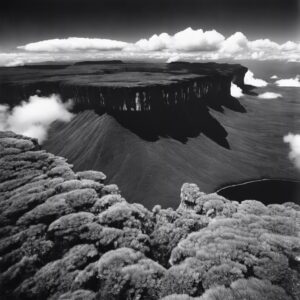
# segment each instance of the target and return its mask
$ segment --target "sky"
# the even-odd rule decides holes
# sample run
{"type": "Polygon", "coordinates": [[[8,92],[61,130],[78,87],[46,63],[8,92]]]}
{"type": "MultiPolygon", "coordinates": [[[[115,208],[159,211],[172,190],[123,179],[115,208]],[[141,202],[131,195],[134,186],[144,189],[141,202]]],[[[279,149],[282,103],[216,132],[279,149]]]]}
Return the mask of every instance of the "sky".
{"type": "MultiPolygon", "coordinates": [[[[29,55],[26,49],[17,47],[41,41],[55,39],[66,39],[70,37],[111,40],[134,44],[140,40],[148,39],[155,34],[166,33],[171,36],[188,28],[195,30],[201,29],[205,32],[214,30],[222,35],[227,39],[236,32],[241,32],[250,41],[262,39],[268,39],[280,45],[288,41],[299,43],[300,39],[300,0],[149,0],[16,0],[0,0],[0,53],[10,55],[26,51],[23,55],[29,55]]],[[[100,46],[90,50],[103,51],[100,46]]],[[[199,46],[191,50],[203,50],[199,46]]],[[[116,51],[115,47],[104,49],[116,51]]],[[[177,55],[184,51],[180,49],[177,55]]],[[[64,47],[63,52],[68,52],[64,47]]]]}

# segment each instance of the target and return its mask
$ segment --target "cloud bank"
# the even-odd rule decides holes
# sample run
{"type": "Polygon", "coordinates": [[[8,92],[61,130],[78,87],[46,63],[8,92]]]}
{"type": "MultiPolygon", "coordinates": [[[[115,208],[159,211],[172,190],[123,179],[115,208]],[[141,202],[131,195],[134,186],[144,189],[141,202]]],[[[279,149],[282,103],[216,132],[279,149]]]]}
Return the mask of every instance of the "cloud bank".
{"type": "Polygon", "coordinates": [[[179,32],[172,36],[166,33],[163,33],[159,35],[154,35],[148,39],[142,39],[135,43],[135,45],[130,48],[136,50],[149,51],[167,50],[176,51],[212,51],[220,49],[220,48],[225,40],[225,37],[221,34],[214,30],[204,32],[202,29],[194,30],[192,28],[188,28],[184,30],[179,32]]]}
{"type": "Polygon", "coordinates": [[[257,97],[259,98],[264,99],[274,99],[281,98],[282,96],[281,94],[272,92],[266,92],[261,94],[257,97]]]}
{"type": "Polygon", "coordinates": [[[124,41],[120,41],[109,39],[94,38],[72,37],[61,39],[52,39],[35,42],[17,47],[19,52],[11,53],[0,53],[0,66],[10,66],[21,65],[29,62],[44,61],[48,55],[51,60],[64,60],[74,60],[99,59],[102,55],[111,59],[141,59],[146,58],[157,59],[166,61],[174,57],[179,57],[185,60],[216,60],[223,59],[240,60],[244,59],[263,60],[280,60],[300,62],[300,43],[291,41],[281,44],[279,44],[269,39],[262,39],[251,41],[241,32],[237,32],[228,37],[214,30],[205,31],[201,29],[196,29],[188,28],[172,35],[165,33],[154,34],[153,36],[141,39],[133,43],[124,41]]]}
{"type": "Polygon", "coordinates": [[[275,83],[277,86],[284,87],[300,87],[300,77],[299,75],[294,78],[286,79],[281,79],[276,81],[275,83]]]}
{"type": "Polygon", "coordinates": [[[269,84],[265,81],[264,80],[255,78],[253,72],[249,71],[247,71],[246,75],[245,73],[244,83],[248,85],[251,85],[257,87],[264,87],[268,85],[269,84]]]}
{"type": "Polygon", "coordinates": [[[28,102],[24,101],[20,105],[15,107],[10,112],[8,106],[4,105],[0,105],[0,130],[10,130],[23,135],[38,139],[41,144],[47,137],[47,132],[51,124],[52,123],[57,120],[65,122],[69,122],[74,115],[68,111],[72,105],[70,101],[66,103],[62,103],[61,99],[56,95],[54,94],[48,97],[40,97],[36,95],[29,98],[28,102]]]}
{"type": "Polygon", "coordinates": [[[23,46],[19,46],[18,49],[33,52],[65,52],[72,51],[93,50],[99,51],[116,50],[121,50],[128,44],[124,42],[106,39],[100,39],[92,38],[94,39],[86,38],[81,38],[71,37],[66,39],[56,39],[46,40],[38,42],[28,44],[23,46]]]}
{"type": "Polygon", "coordinates": [[[288,135],[284,136],[284,142],[289,144],[290,148],[289,159],[294,163],[296,167],[300,170],[300,134],[295,134],[289,133],[288,135]]]}

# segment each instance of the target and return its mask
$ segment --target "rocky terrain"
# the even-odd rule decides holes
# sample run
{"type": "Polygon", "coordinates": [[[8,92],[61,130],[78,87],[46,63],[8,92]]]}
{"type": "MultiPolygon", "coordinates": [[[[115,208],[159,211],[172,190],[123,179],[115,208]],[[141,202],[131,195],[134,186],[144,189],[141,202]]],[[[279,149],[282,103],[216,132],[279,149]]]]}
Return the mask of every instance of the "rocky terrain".
{"type": "Polygon", "coordinates": [[[294,203],[274,204],[266,206],[262,203],[254,200],[240,202],[230,201],[216,194],[204,194],[196,184],[185,183],[182,187],[178,209],[162,209],[158,204],[150,211],[142,205],[126,202],[116,184],[105,184],[106,175],[98,171],[83,171],[75,173],[65,159],[42,150],[36,141],[10,132],[0,132],[0,283],[1,299],[54,299],[67,300],[116,299],[213,300],[296,300],[300,298],[300,206],[294,203]]]}

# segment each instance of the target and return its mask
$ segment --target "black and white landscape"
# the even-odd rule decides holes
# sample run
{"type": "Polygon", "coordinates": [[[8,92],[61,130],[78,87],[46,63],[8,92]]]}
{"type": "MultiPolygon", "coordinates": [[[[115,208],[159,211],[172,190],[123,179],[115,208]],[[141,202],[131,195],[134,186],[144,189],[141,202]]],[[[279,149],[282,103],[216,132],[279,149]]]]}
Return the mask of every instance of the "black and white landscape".
{"type": "Polygon", "coordinates": [[[216,0],[157,1],[117,0],[69,0],[24,1],[10,0],[0,4],[0,299],[121,300],[299,300],[300,296],[300,12],[300,1],[216,0]]]}

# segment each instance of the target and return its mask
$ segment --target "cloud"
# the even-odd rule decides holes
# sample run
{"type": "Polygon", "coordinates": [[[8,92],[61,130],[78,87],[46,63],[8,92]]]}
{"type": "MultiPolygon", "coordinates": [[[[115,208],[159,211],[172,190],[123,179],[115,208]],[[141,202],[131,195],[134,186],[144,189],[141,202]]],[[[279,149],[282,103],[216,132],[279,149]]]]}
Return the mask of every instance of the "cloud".
{"type": "Polygon", "coordinates": [[[66,103],[62,103],[61,99],[56,95],[54,94],[48,97],[31,96],[28,100],[28,102],[24,101],[18,106],[14,107],[11,112],[8,106],[4,105],[0,105],[0,130],[10,130],[20,134],[38,139],[41,144],[47,137],[47,132],[51,124],[52,123],[57,120],[65,122],[69,122],[74,115],[68,111],[72,105],[70,101],[66,103]]]}
{"type": "Polygon", "coordinates": [[[277,86],[284,87],[300,87],[300,77],[299,75],[294,78],[286,79],[277,80],[275,83],[277,86]]]}
{"type": "Polygon", "coordinates": [[[278,76],[276,75],[274,75],[269,78],[276,80],[274,79],[278,79],[278,76]]]}
{"type": "Polygon", "coordinates": [[[159,35],[154,35],[148,39],[141,39],[135,43],[136,51],[140,50],[143,51],[156,51],[168,49],[168,50],[189,52],[190,51],[213,51],[217,50],[221,47],[222,43],[225,39],[223,35],[214,30],[208,31],[203,31],[202,29],[194,30],[192,28],[188,28],[184,30],[179,32],[172,36],[166,33],[163,33],[159,35]]]}
{"type": "Polygon", "coordinates": [[[257,97],[263,99],[274,99],[281,98],[282,96],[281,94],[277,93],[270,92],[266,92],[261,94],[257,97]]]}
{"type": "Polygon", "coordinates": [[[82,38],[70,37],[66,39],[56,39],[46,40],[38,42],[28,44],[23,46],[19,46],[18,49],[33,52],[53,52],[84,51],[95,50],[99,51],[118,50],[122,50],[128,44],[125,42],[107,39],[87,38],[82,38]]]}
{"type": "Polygon", "coordinates": [[[180,61],[181,60],[181,56],[178,54],[176,54],[172,56],[167,60],[167,63],[172,63],[173,62],[180,61]]]}
{"type": "Polygon", "coordinates": [[[35,53],[33,54],[29,52],[13,52],[11,53],[0,53],[0,66],[10,67],[21,66],[26,65],[24,64],[38,63],[48,61],[61,61],[66,60],[64,61],[70,60],[73,58],[67,54],[44,53],[35,53]]]}
{"type": "Polygon", "coordinates": [[[221,50],[221,52],[226,53],[233,54],[247,50],[248,52],[248,40],[247,38],[244,34],[240,32],[237,32],[231,36],[223,42],[221,50]]]}
{"type": "Polygon", "coordinates": [[[243,93],[241,88],[239,88],[236,84],[232,83],[231,84],[231,96],[237,98],[239,98],[243,96],[243,93]]]}
{"type": "Polygon", "coordinates": [[[168,60],[176,55],[180,55],[181,59],[193,61],[208,60],[218,60],[222,59],[239,60],[249,59],[258,60],[279,60],[300,62],[300,43],[289,41],[283,44],[279,44],[269,39],[249,40],[242,32],[237,32],[230,36],[226,37],[215,30],[205,31],[201,29],[193,29],[189,27],[172,35],[165,33],[161,33],[155,34],[148,38],[144,38],[139,40],[134,43],[109,39],[76,37],[71,37],[63,39],[52,39],[35,42],[20,46],[15,53],[0,53],[0,66],[15,66],[33,62],[48,61],[102,59],[151,59],[168,60]]]}
{"type": "Polygon", "coordinates": [[[259,87],[264,87],[268,85],[269,84],[265,81],[261,79],[254,78],[254,76],[253,72],[252,72],[248,70],[245,76],[244,80],[245,84],[254,86],[259,87]]]}
{"type": "Polygon", "coordinates": [[[300,169],[300,134],[295,134],[289,133],[288,135],[284,136],[283,141],[284,139],[284,142],[289,144],[290,148],[289,156],[290,160],[294,163],[297,168],[300,169]]]}

